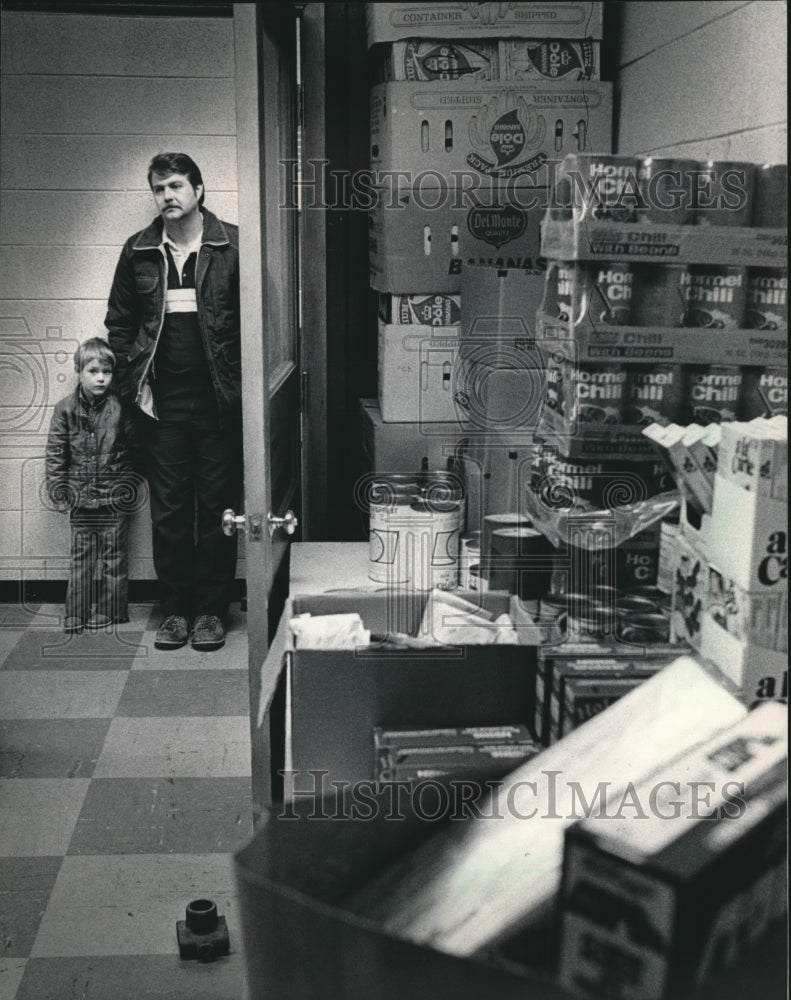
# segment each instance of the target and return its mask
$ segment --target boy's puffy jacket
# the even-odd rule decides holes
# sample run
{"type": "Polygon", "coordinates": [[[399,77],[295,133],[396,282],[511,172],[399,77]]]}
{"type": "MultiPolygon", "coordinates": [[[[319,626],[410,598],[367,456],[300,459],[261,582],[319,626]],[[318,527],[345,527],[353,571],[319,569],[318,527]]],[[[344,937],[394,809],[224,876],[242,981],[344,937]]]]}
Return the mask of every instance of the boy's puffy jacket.
{"type": "MultiPolygon", "coordinates": [[[[165,314],[167,278],[167,259],[162,247],[163,221],[158,217],[145,229],[129,238],[124,245],[117,265],[109,298],[105,324],[117,364],[117,388],[123,397],[128,397],[153,416],[150,386],[151,366],[165,314]]],[[[204,208],[203,240],[197,259],[195,277],[199,327],[221,418],[238,409],[241,397],[241,351],[240,332],[238,227],[220,220],[204,208]]]]}
{"type": "Polygon", "coordinates": [[[54,409],[47,442],[45,466],[47,492],[52,502],[59,509],[114,507],[120,511],[128,512],[136,508],[138,478],[134,469],[139,463],[139,452],[134,422],[119,398],[112,390],[92,405],[86,400],[78,387],[73,393],[58,402],[54,409]]]}

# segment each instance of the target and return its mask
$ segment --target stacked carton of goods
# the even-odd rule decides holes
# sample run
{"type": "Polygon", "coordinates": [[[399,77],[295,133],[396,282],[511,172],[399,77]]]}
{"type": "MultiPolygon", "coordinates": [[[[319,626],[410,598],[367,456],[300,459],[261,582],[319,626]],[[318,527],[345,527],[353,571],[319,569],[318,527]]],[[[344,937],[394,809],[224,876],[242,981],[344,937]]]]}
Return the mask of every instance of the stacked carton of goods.
{"type": "Polygon", "coordinates": [[[698,461],[701,449],[695,429],[649,427],[645,433],[676,462],[684,500],[675,564],[672,620],[674,633],[699,649],[736,687],[748,705],[767,699],[787,699],[787,477],[788,471],[787,416],[723,423],[705,444],[708,472],[702,476],[698,461]]]}
{"type": "MultiPolygon", "coordinates": [[[[389,468],[368,455],[368,470],[373,474],[462,467],[468,459],[477,472],[465,486],[466,525],[475,533],[490,506],[489,493],[494,466],[506,455],[489,433],[493,413],[521,395],[522,376],[497,365],[491,379],[492,356],[462,357],[463,269],[471,264],[510,269],[516,279],[533,278],[529,299],[519,304],[532,337],[541,284],[539,225],[546,211],[553,162],[567,151],[610,147],[612,86],[599,80],[602,3],[550,3],[539,5],[367,4],[368,42],[377,81],[371,91],[370,166],[374,185],[369,238],[371,286],[379,293],[378,344],[378,412],[364,403],[364,434],[383,443],[394,436],[413,439],[413,469],[389,468]]],[[[516,510],[516,495],[501,508],[516,510]]]]}
{"type": "MultiPolygon", "coordinates": [[[[787,411],[787,252],[785,196],[786,166],[596,155],[572,155],[561,165],[542,235],[542,249],[549,260],[545,296],[537,323],[548,361],[546,404],[537,436],[545,446],[537,456],[537,476],[567,490],[572,503],[585,510],[606,509],[621,486],[626,500],[636,504],[668,489],[677,470],[672,463],[657,467],[651,443],[641,432],[651,422],[678,427],[674,441],[678,449],[690,445],[700,490],[711,499],[712,477],[705,464],[709,425],[787,411]]],[[[666,578],[657,565],[662,525],[657,521],[642,534],[645,551],[653,552],[655,575],[650,579],[643,559],[643,584],[666,578]]],[[[682,531],[685,556],[695,566],[701,542],[694,530],[682,531]]],[[[627,545],[636,546],[642,536],[634,534],[627,545]]],[[[620,557],[619,566],[640,565],[620,557]]]]}

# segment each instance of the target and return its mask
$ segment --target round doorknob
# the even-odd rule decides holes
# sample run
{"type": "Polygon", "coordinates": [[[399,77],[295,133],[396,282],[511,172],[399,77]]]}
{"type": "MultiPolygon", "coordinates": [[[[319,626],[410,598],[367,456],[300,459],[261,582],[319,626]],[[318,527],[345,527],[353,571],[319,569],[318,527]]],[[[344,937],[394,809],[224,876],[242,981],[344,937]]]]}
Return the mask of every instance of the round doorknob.
{"type": "Polygon", "coordinates": [[[233,509],[228,508],[222,513],[222,529],[224,534],[228,536],[233,536],[239,530],[244,530],[246,526],[246,515],[236,515],[233,509]]]}
{"type": "Polygon", "coordinates": [[[274,516],[270,511],[267,516],[270,538],[278,528],[282,528],[288,535],[293,535],[298,525],[298,519],[292,510],[288,510],[283,517],[274,516]]]}

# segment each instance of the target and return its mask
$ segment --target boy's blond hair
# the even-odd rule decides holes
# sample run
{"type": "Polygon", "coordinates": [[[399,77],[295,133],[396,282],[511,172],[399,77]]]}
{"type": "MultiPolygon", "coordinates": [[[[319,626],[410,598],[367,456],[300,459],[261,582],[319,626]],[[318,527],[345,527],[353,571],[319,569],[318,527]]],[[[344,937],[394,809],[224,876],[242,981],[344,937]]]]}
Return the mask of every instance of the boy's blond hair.
{"type": "Polygon", "coordinates": [[[96,360],[105,363],[114,370],[116,363],[116,358],[108,342],[100,337],[93,337],[80,344],[74,354],[74,360],[75,370],[79,373],[90,362],[96,360]]]}

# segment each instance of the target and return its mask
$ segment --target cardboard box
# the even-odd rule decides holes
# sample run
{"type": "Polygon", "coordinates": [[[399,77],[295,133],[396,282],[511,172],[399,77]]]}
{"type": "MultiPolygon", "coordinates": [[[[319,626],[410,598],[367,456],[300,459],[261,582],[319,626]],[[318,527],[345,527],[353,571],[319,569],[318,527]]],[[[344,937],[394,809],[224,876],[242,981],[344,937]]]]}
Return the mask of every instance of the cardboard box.
{"type": "Polygon", "coordinates": [[[514,39],[454,41],[440,37],[431,39],[412,38],[392,43],[382,54],[381,80],[385,82],[400,81],[418,81],[425,82],[446,80],[511,81],[520,82],[600,80],[600,44],[590,39],[571,40],[557,39],[514,39]]]}
{"type": "Polygon", "coordinates": [[[550,743],[555,742],[610,706],[645,680],[644,676],[611,678],[567,677],[562,678],[562,690],[553,688],[550,715],[552,722],[550,729],[550,743]]]}
{"type": "Polygon", "coordinates": [[[713,505],[706,551],[709,561],[745,591],[788,591],[788,503],[743,490],[738,483],[724,477],[718,472],[715,478],[713,505]]]}
{"type": "Polygon", "coordinates": [[[734,686],[737,696],[750,709],[763,701],[774,700],[788,701],[788,652],[771,651],[752,643],[742,641],[722,627],[709,613],[703,617],[700,651],[734,686]]]}
{"type": "Polygon", "coordinates": [[[455,194],[450,190],[431,192],[425,197],[417,190],[404,186],[391,193],[385,188],[377,189],[375,201],[369,216],[369,269],[371,286],[380,292],[401,293],[410,290],[429,290],[435,293],[460,293],[462,289],[462,265],[469,264],[531,270],[538,265],[540,244],[539,228],[543,214],[541,207],[523,207],[506,203],[501,193],[489,188],[480,188],[472,194],[455,194]]]}
{"type": "Polygon", "coordinates": [[[361,400],[362,433],[361,438],[361,473],[417,472],[422,468],[433,470],[446,470],[466,438],[464,426],[458,422],[436,423],[405,422],[399,423],[384,423],[377,400],[361,400]]]}
{"type": "Polygon", "coordinates": [[[379,299],[379,316],[385,323],[397,325],[411,325],[445,327],[459,326],[461,314],[460,295],[427,293],[429,294],[380,294],[379,299]]]}
{"type": "Polygon", "coordinates": [[[787,267],[787,233],[780,229],[762,229],[722,226],[670,225],[636,223],[616,225],[609,223],[587,221],[583,224],[548,218],[542,226],[542,255],[557,260],[638,260],[643,263],[650,261],[683,264],[721,264],[724,260],[731,264],[750,267],[787,267]]]}
{"type": "Polygon", "coordinates": [[[440,181],[460,178],[483,185],[508,185],[509,199],[525,198],[545,209],[549,203],[547,193],[554,179],[553,164],[569,152],[609,151],[612,144],[612,84],[601,82],[538,82],[527,84],[454,80],[428,83],[398,82],[376,84],[371,91],[370,141],[371,147],[370,166],[374,172],[404,172],[413,186],[420,181],[435,187],[440,181]]]}
{"type": "Polygon", "coordinates": [[[439,746],[415,748],[390,752],[378,758],[375,770],[376,782],[395,781],[419,781],[440,777],[454,777],[476,779],[482,781],[503,777],[537,754],[541,748],[532,744],[488,744],[473,746],[439,746]]]}
{"type": "MultiPolygon", "coordinates": [[[[571,995],[550,976],[530,969],[524,959],[501,962],[498,953],[462,958],[384,932],[381,927],[352,915],[339,904],[375,873],[454,824],[450,808],[432,817],[430,801],[422,805],[411,796],[405,797],[399,822],[392,819],[392,788],[373,795],[367,808],[364,801],[338,809],[334,798],[323,804],[301,799],[288,808],[274,807],[262,814],[254,839],[234,856],[234,873],[238,891],[248,985],[252,997],[286,997],[290,1000],[402,1000],[406,997],[437,1000],[481,1000],[495,996],[500,1000],[570,1000],[571,995]]],[[[676,1000],[744,1000],[745,996],[780,997],[785,987],[785,933],[782,927],[778,936],[729,969],[724,982],[715,980],[691,994],[679,992],[676,1000]]]]}
{"type": "Polygon", "coordinates": [[[680,530],[676,542],[671,617],[671,642],[687,642],[693,649],[700,649],[702,638],[701,632],[708,608],[708,563],[700,544],[691,538],[688,531],[680,530]]]}
{"type": "MultiPolygon", "coordinates": [[[[535,648],[527,646],[489,645],[441,646],[422,649],[381,648],[381,644],[355,649],[295,649],[289,652],[288,684],[289,696],[290,767],[294,772],[294,789],[313,790],[316,780],[310,771],[326,772],[321,782],[331,791],[330,781],[358,782],[374,779],[374,730],[376,726],[447,727],[510,725],[515,719],[526,723],[534,714],[535,648]]],[[[283,615],[359,613],[366,628],[378,637],[400,632],[417,635],[429,595],[405,590],[370,593],[332,594],[296,599],[288,603],[283,615]]],[[[474,602],[496,615],[509,611],[510,595],[494,591],[474,596],[474,602]]]]}
{"type": "Polygon", "coordinates": [[[536,706],[535,729],[539,740],[547,745],[554,741],[552,734],[552,706],[554,700],[556,707],[556,734],[560,717],[560,709],[566,696],[566,678],[584,678],[595,681],[642,681],[655,674],[670,662],[688,651],[688,646],[680,644],[666,644],[641,648],[614,641],[585,644],[568,642],[542,647],[539,653],[536,677],[536,706]]]}
{"type": "Polygon", "coordinates": [[[453,422],[466,416],[464,411],[455,401],[455,386],[458,368],[459,328],[431,326],[387,324],[380,319],[378,326],[378,388],[380,412],[384,422],[453,422]]]}
{"type": "Polygon", "coordinates": [[[567,342],[577,361],[626,363],[630,364],[711,364],[714,357],[718,364],[743,366],[772,365],[787,365],[787,328],[773,331],[696,329],[665,327],[600,326],[595,329],[588,327],[573,327],[567,322],[541,311],[537,321],[538,336],[560,344],[567,342]]]}
{"type": "Polygon", "coordinates": [[[671,761],[634,788],[628,809],[618,816],[614,805],[581,821],[567,832],[561,898],[559,979],[565,987],[593,1000],[612,995],[629,1000],[673,1000],[694,984],[722,971],[724,966],[743,954],[776,922],[785,923],[786,897],[787,718],[781,706],[765,705],[691,751],[671,761]]]}
{"type": "Polygon", "coordinates": [[[744,590],[730,578],[715,567],[709,566],[708,615],[722,628],[741,642],[769,650],[787,652],[788,626],[788,590],[774,591],[749,592],[744,590]]]}
{"type": "Polygon", "coordinates": [[[411,729],[398,728],[392,729],[376,727],[374,731],[374,750],[388,750],[394,748],[399,750],[443,746],[462,746],[497,745],[533,743],[531,731],[522,723],[482,726],[411,729]]]}
{"type": "MultiPolygon", "coordinates": [[[[368,883],[347,903],[355,913],[407,938],[461,956],[487,951],[541,922],[551,907],[560,884],[563,833],[576,817],[574,803],[581,787],[588,798],[604,781],[616,797],[625,787],[662,765],[682,747],[693,746],[741,718],[747,710],[695,661],[682,656],[565,738],[510,774],[495,794],[496,817],[455,824],[446,835],[406,855],[368,883]]],[[[492,809],[491,795],[481,806],[492,809]]]]}
{"type": "Polygon", "coordinates": [[[369,46],[409,38],[545,38],[602,39],[604,5],[600,2],[555,2],[548,0],[542,3],[477,4],[435,3],[426,4],[370,3],[366,5],[367,42],[369,46]]]}

